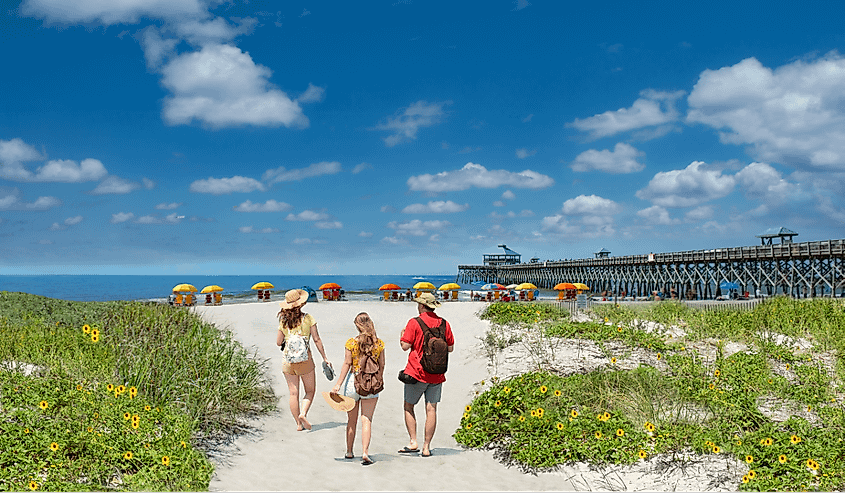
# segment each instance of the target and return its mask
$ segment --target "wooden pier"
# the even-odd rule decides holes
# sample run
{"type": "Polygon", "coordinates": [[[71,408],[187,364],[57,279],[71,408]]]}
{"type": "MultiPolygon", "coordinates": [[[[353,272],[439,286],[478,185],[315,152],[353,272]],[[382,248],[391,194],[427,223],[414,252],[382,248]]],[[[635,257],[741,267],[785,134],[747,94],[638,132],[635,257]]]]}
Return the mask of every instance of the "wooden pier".
{"type": "Polygon", "coordinates": [[[808,242],[772,244],[714,249],[587,259],[551,260],[505,265],[458,265],[458,283],[480,283],[497,282],[503,284],[530,282],[541,288],[550,289],[559,282],[583,282],[595,293],[606,291],[611,295],[646,296],[655,290],[661,292],[668,298],[673,291],[680,299],[715,299],[721,282],[735,282],[739,287],[739,295],[747,292],[754,296],[761,294],[767,296],[782,294],[794,297],[842,296],[845,289],[845,239],[808,242]]]}

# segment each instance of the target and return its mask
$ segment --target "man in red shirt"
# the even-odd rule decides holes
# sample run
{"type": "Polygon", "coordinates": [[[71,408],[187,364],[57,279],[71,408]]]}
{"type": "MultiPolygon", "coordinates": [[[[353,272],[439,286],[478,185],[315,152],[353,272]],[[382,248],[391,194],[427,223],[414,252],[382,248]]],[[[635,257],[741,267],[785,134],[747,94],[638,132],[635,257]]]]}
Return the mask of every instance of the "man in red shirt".
{"type": "MultiPolygon", "coordinates": [[[[407,323],[400,336],[400,343],[403,350],[410,351],[404,372],[419,381],[412,384],[405,384],[404,391],[404,412],[405,422],[410,441],[408,446],[398,452],[403,453],[412,453],[419,452],[417,437],[417,424],[414,407],[425,394],[426,413],[424,443],[421,453],[423,457],[431,456],[430,445],[436,426],[436,414],[437,404],[440,400],[442,384],[445,380],[445,374],[434,374],[426,372],[422,367],[421,358],[425,338],[422,329],[416,320],[412,317],[407,323]]],[[[438,328],[442,319],[445,323],[445,340],[448,347],[448,352],[452,352],[454,348],[454,337],[449,323],[435,314],[435,309],[442,304],[430,293],[422,293],[413,300],[417,302],[419,316],[428,328],[438,328]]]]}

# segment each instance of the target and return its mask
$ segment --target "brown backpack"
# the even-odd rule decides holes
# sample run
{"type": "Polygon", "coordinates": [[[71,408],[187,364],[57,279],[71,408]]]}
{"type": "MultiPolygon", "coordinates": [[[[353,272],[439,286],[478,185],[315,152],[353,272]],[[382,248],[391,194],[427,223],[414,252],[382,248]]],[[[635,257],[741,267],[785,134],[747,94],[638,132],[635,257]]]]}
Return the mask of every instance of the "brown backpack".
{"type": "Polygon", "coordinates": [[[445,339],[446,331],[446,320],[441,318],[440,324],[434,328],[429,328],[419,316],[414,318],[420,326],[424,336],[423,349],[420,360],[423,370],[431,374],[442,374],[446,373],[448,364],[448,346],[445,339]]]}
{"type": "Polygon", "coordinates": [[[360,370],[355,374],[354,383],[356,393],[360,396],[365,396],[377,394],[383,390],[384,386],[383,378],[380,367],[377,360],[372,357],[372,348],[368,351],[359,350],[359,362],[360,370]]]}

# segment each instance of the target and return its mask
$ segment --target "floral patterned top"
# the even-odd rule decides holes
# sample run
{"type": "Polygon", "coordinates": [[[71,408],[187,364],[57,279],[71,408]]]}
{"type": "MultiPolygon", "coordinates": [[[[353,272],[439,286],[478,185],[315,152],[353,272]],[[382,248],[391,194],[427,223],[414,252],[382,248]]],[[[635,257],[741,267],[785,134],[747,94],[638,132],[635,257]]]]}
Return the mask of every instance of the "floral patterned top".
{"type": "MultiPolygon", "coordinates": [[[[359,357],[359,347],[357,338],[351,338],[345,343],[345,348],[351,352],[352,356],[352,371],[356,373],[360,370],[359,357]]],[[[372,346],[371,355],[376,361],[384,349],[384,344],[381,339],[377,339],[376,343],[372,346]]]]}

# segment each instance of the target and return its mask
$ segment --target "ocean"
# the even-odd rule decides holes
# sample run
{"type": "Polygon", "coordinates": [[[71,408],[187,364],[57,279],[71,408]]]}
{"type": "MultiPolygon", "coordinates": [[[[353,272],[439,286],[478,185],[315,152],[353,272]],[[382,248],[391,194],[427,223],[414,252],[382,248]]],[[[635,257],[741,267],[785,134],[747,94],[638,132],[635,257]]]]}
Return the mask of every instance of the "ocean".
{"type": "MultiPolygon", "coordinates": [[[[316,290],[324,283],[333,282],[339,284],[346,293],[347,299],[378,299],[381,295],[377,288],[387,283],[394,283],[406,290],[421,281],[429,281],[437,287],[456,280],[456,275],[281,275],[255,276],[145,275],[0,275],[0,291],[23,292],[59,299],[78,301],[138,300],[145,301],[166,301],[174,286],[183,283],[191,284],[199,290],[208,285],[218,285],[223,288],[223,303],[236,303],[256,299],[255,292],[250,289],[257,282],[266,281],[272,283],[271,298],[281,300],[286,290],[308,286],[316,290]]],[[[466,289],[479,289],[476,285],[462,285],[466,289]]],[[[204,298],[199,296],[198,303],[204,303],[204,298]]]]}

